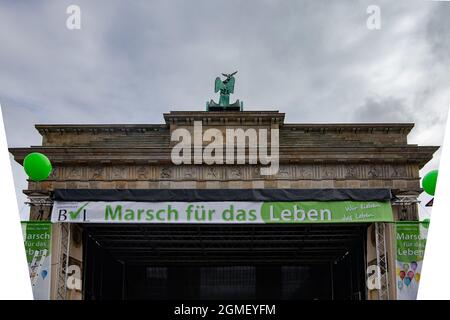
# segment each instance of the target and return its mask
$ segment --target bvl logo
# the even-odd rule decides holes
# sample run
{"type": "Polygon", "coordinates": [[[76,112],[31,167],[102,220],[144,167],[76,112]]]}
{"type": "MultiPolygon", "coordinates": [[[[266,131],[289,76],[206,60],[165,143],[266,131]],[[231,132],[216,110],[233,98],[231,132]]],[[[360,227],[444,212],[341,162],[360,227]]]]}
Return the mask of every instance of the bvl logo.
{"type": "Polygon", "coordinates": [[[60,222],[73,221],[86,221],[86,207],[89,203],[90,202],[86,202],[80,207],[73,210],[63,209],[59,209],[58,212],[58,221],[60,222]]]}

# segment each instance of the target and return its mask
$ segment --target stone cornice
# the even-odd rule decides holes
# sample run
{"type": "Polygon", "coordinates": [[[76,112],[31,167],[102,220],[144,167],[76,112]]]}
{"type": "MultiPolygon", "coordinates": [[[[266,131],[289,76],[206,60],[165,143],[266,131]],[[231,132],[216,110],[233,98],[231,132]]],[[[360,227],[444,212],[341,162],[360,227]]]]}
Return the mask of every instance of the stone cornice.
{"type": "Polygon", "coordinates": [[[36,129],[43,135],[50,133],[70,134],[77,133],[105,134],[114,133],[142,133],[169,129],[171,125],[183,125],[188,126],[193,125],[193,121],[201,121],[203,125],[215,125],[220,126],[227,125],[258,126],[279,125],[280,129],[284,131],[288,131],[328,133],[342,133],[346,132],[357,133],[395,133],[408,134],[415,125],[412,123],[285,123],[285,114],[278,111],[240,111],[228,112],[184,111],[172,111],[163,114],[165,124],[48,124],[36,124],[36,129]]]}
{"type": "Polygon", "coordinates": [[[205,125],[260,125],[283,124],[284,120],[285,114],[277,111],[257,111],[217,112],[195,111],[172,111],[169,113],[163,113],[166,124],[170,125],[174,124],[179,125],[192,125],[194,121],[201,121],[205,125]]]}
{"type": "MultiPolygon", "coordinates": [[[[374,163],[386,163],[399,162],[416,163],[421,167],[427,163],[432,157],[439,147],[431,146],[404,145],[406,146],[374,147],[280,147],[280,163],[316,163],[320,162],[327,163],[345,162],[374,163]]],[[[9,151],[14,155],[15,161],[22,163],[25,156],[31,152],[41,152],[47,155],[55,165],[74,163],[82,164],[95,163],[107,164],[112,163],[121,163],[125,164],[138,163],[171,163],[170,154],[171,148],[148,147],[146,148],[97,148],[75,147],[32,147],[28,148],[10,148],[9,151]]]]}
{"type": "Polygon", "coordinates": [[[414,125],[413,123],[313,123],[309,124],[284,124],[281,128],[282,130],[286,130],[309,133],[307,132],[332,133],[341,133],[345,132],[360,133],[378,133],[382,132],[387,134],[392,133],[396,133],[407,134],[413,129],[414,125]]]}
{"type": "Polygon", "coordinates": [[[48,132],[64,134],[65,133],[79,133],[106,134],[114,132],[136,132],[141,133],[157,131],[163,130],[169,128],[164,124],[52,124],[48,125],[44,124],[38,124],[34,126],[42,136],[43,135],[48,132]]]}
{"type": "MultiPolygon", "coordinates": [[[[387,134],[394,133],[408,134],[413,128],[415,124],[409,123],[355,123],[341,124],[325,123],[293,124],[281,124],[280,129],[286,131],[294,131],[307,133],[311,132],[324,133],[341,133],[345,132],[358,133],[378,133],[382,132],[387,134]]],[[[76,133],[106,134],[118,132],[123,133],[133,132],[137,133],[154,132],[166,130],[170,127],[164,124],[85,124],[81,125],[55,124],[47,125],[38,123],[35,127],[41,135],[48,133],[58,133],[62,134],[69,133],[71,134],[76,133]]],[[[206,125],[225,125],[229,124],[252,125],[260,125],[278,123],[277,120],[269,119],[262,120],[254,117],[248,118],[243,117],[235,118],[216,118],[214,121],[209,118],[199,118],[191,117],[180,122],[173,122],[177,124],[192,125],[194,121],[202,121],[206,125]]]]}

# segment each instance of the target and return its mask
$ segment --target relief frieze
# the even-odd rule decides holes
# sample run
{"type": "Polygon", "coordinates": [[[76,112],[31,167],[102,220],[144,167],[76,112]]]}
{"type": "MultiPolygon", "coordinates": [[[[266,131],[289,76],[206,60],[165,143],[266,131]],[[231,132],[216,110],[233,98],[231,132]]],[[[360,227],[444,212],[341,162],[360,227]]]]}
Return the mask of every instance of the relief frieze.
{"type": "Polygon", "coordinates": [[[172,166],[142,165],[129,165],[87,166],[57,167],[52,173],[50,180],[62,181],[66,180],[89,181],[119,181],[123,180],[154,181],[164,180],[177,181],[211,181],[234,180],[351,180],[364,180],[417,179],[412,173],[418,170],[410,165],[364,164],[290,164],[288,165],[281,165],[277,174],[272,176],[261,175],[260,166],[250,165],[229,166],[225,165],[216,166],[212,165],[197,166],[189,165],[172,166]]]}

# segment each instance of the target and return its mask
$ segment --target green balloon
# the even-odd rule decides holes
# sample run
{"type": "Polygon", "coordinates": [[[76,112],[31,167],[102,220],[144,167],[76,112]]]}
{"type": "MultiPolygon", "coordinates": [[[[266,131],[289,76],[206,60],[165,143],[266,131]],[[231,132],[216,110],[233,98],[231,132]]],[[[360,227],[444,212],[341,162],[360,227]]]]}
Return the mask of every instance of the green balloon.
{"type": "Polygon", "coordinates": [[[50,161],[44,154],[36,152],[28,154],[25,158],[23,162],[23,166],[27,174],[31,180],[36,181],[40,181],[44,180],[48,178],[52,170],[52,166],[50,161]]]}
{"type": "Polygon", "coordinates": [[[424,228],[428,229],[430,221],[430,220],[431,219],[427,218],[423,220],[422,223],[424,227],[424,228]]]}
{"type": "Polygon", "coordinates": [[[438,176],[438,170],[432,170],[426,174],[422,180],[422,186],[425,192],[430,195],[433,196],[434,196],[436,187],[436,184],[438,176]]]}

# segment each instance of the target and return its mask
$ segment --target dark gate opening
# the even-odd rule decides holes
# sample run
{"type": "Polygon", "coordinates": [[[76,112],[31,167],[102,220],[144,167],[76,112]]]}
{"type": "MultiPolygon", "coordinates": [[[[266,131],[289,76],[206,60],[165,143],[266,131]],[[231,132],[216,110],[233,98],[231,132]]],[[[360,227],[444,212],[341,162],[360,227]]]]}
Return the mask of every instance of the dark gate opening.
{"type": "Polygon", "coordinates": [[[288,300],[327,299],[365,299],[365,249],[367,225],[344,224],[262,225],[241,225],[133,224],[93,224],[84,226],[84,299],[281,299],[288,300]]]}

